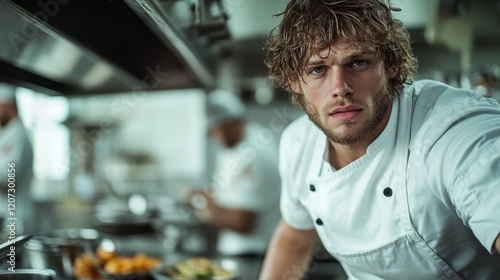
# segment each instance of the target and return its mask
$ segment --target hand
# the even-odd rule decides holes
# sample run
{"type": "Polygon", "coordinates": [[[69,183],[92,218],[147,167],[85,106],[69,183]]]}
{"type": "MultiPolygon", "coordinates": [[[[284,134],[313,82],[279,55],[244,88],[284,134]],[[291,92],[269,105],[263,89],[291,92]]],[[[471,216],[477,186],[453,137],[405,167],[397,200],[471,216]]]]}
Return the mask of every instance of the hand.
{"type": "Polygon", "coordinates": [[[200,221],[219,229],[230,230],[243,234],[249,233],[253,229],[257,216],[257,212],[243,209],[227,208],[218,205],[215,200],[212,194],[208,192],[198,191],[191,198],[190,203],[195,209],[194,213],[200,221]]]}
{"type": "Polygon", "coordinates": [[[215,216],[215,212],[217,211],[218,207],[212,197],[206,192],[198,191],[191,196],[190,203],[196,210],[194,212],[195,214],[202,222],[209,223],[214,220],[215,216]]]}
{"type": "Polygon", "coordinates": [[[190,197],[189,201],[191,206],[196,209],[200,211],[206,208],[207,206],[207,196],[205,193],[201,192],[194,192],[190,197]]]}

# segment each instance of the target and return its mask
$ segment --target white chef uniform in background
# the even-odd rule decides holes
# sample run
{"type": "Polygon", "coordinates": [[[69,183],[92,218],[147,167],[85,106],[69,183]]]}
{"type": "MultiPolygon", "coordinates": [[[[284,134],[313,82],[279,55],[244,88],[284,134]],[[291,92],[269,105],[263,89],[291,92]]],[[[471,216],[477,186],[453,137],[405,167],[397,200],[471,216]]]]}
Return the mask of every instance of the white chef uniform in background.
{"type": "Polygon", "coordinates": [[[8,163],[15,163],[15,202],[16,232],[17,236],[26,233],[30,233],[36,229],[35,220],[36,222],[34,207],[31,192],[31,183],[33,175],[33,156],[32,145],[25,128],[16,112],[15,117],[8,116],[4,106],[9,106],[9,110],[13,109],[16,103],[16,87],[5,83],[0,83],[0,118],[9,121],[4,125],[0,126],[0,198],[1,202],[0,217],[6,218],[11,217],[8,212],[7,206],[8,170],[8,163]]]}
{"type": "Polygon", "coordinates": [[[267,248],[268,243],[281,217],[279,210],[279,201],[281,184],[278,169],[278,149],[277,140],[280,136],[257,123],[245,120],[246,109],[242,102],[232,93],[222,90],[215,90],[208,95],[208,128],[218,125],[222,125],[231,120],[237,119],[244,123],[243,135],[233,147],[222,145],[216,153],[215,168],[211,176],[213,189],[213,201],[220,207],[228,209],[239,209],[254,212],[256,216],[254,225],[248,234],[225,229],[222,229],[219,236],[217,248],[218,252],[228,255],[243,255],[248,254],[263,255],[267,248]]]}
{"type": "Polygon", "coordinates": [[[215,173],[227,177],[220,180],[216,180],[214,198],[219,205],[229,208],[237,208],[258,212],[258,217],[251,233],[244,235],[231,231],[224,231],[220,233],[218,244],[218,251],[225,254],[265,253],[268,243],[281,216],[279,211],[280,181],[277,165],[278,160],[277,146],[272,143],[259,143],[259,134],[264,128],[256,123],[248,123],[245,132],[245,138],[235,148],[222,150],[217,157],[215,173]]]}

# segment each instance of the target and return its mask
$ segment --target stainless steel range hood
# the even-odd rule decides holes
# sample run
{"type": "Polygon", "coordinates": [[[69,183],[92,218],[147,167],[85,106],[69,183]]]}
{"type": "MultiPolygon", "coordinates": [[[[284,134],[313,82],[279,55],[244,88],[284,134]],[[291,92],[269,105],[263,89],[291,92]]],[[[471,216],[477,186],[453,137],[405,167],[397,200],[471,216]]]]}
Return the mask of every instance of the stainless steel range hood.
{"type": "MultiPolygon", "coordinates": [[[[252,88],[255,80],[260,81],[267,77],[262,48],[269,32],[280,21],[272,15],[283,11],[286,1],[251,0],[57,0],[0,0],[0,80],[5,80],[26,86],[42,88],[48,93],[69,95],[93,94],[143,90],[155,90],[185,88],[210,88],[221,85],[215,78],[228,77],[239,87],[252,88]],[[222,55],[231,65],[230,69],[220,69],[222,55]]],[[[457,68],[453,51],[441,50],[439,35],[430,41],[423,35],[438,21],[461,12],[471,19],[474,51],[470,60],[484,64],[483,50],[490,51],[498,48],[500,33],[498,28],[499,0],[464,1],[452,0],[423,0],[419,1],[397,1],[397,6],[403,8],[403,12],[396,13],[407,26],[414,41],[415,50],[422,59],[421,69],[428,71],[438,69],[449,71],[457,68]],[[434,63],[433,55],[448,55],[450,63],[434,63]],[[430,66],[425,68],[426,60],[430,66]]],[[[459,38],[450,40],[454,42],[464,40],[458,32],[459,38]]]]}
{"type": "Polygon", "coordinates": [[[0,0],[0,7],[0,49],[0,79],[50,94],[60,94],[69,96],[121,92],[137,90],[153,90],[200,87],[211,88],[214,83],[214,56],[210,49],[197,42],[190,42],[191,38],[182,35],[172,21],[165,17],[161,18],[161,26],[157,25],[160,11],[154,11],[154,6],[147,7],[147,1],[57,0],[33,1],[27,0],[0,0]],[[170,35],[165,34],[165,30],[169,30],[170,35]]]}

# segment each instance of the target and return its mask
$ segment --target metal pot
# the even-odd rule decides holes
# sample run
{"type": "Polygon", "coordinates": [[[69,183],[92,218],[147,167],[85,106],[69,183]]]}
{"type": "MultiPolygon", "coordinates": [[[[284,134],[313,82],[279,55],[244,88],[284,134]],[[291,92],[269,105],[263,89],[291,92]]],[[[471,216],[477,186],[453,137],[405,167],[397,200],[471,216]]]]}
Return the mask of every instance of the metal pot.
{"type": "Polygon", "coordinates": [[[32,268],[39,269],[53,269],[59,277],[73,277],[73,259],[79,254],[83,252],[82,248],[76,244],[67,242],[60,238],[48,237],[34,237],[25,244],[26,254],[29,263],[32,268]]]}
{"type": "Polygon", "coordinates": [[[55,272],[51,270],[29,269],[18,269],[14,272],[6,271],[0,271],[0,280],[55,280],[56,274],[55,272]]]}
{"type": "Polygon", "coordinates": [[[30,266],[35,269],[51,269],[55,271],[58,277],[70,278],[74,276],[73,269],[73,263],[76,257],[83,253],[84,249],[81,242],[83,241],[93,243],[97,243],[98,235],[96,231],[85,229],[71,229],[69,230],[59,230],[54,232],[52,236],[38,236],[34,237],[25,244],[26,256],[30,266]]]}

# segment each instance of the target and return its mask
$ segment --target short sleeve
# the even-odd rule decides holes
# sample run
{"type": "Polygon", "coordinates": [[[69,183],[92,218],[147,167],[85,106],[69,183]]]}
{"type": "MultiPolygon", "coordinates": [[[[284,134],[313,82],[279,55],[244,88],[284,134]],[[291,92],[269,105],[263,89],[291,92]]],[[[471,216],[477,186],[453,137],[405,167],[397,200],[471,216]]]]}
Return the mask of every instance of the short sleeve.
{"type": "MultiPolygon", "coordinates": [[[[494,243],[497,237],[500,233],[500,136],[498,136],[495,141],[491,143],[491,147],[484,149],[483,156],[479,158],[470,168],[468,173],[464,176],[462,181],[463,187],[467,191],[461,196],[457,196],[456,201],[460,199],[465,200],[465,196],[469,195],[475,198],[477,202],[477,208],[472,208],[470,213],[465,213],[465,218],[469,220],[468,224],[484,247],[493,254],[494,243]]],[[[500,126],[499,124],[497,133],[500,133],[500,126]]]]}
{"type": "Polygon", "coordinates": [[[294,147],[294,142],[292,136],[292,131],[289,127],[283,132],[280,143],[279,171],[280,173],[282,185],[281,194],[280,207],[283,220],[290,226],[297,229],[304,230],[313,229],[314,225],[309,213],[299,199],[299,188],[298,184],[303,181],[303,178],[295,178],[297,173],[294,167],[297,163],[297,158],[294,153],[297,151],[297,147],[294,147]]]}
{"type": "Polygon", "coordinates": [[[478,102],[462,109],[461,117],[456,119],[450,126],[435,142],[429,150],[423,165],[428,174],[431,184],[444,191],[456,210],[457,215],[461,218],[465,225],[471,229],[476,237],[487,250],[491,252],[495,241],[500,232],[500,108],[498,104],[485,101],[478,102]]]}

